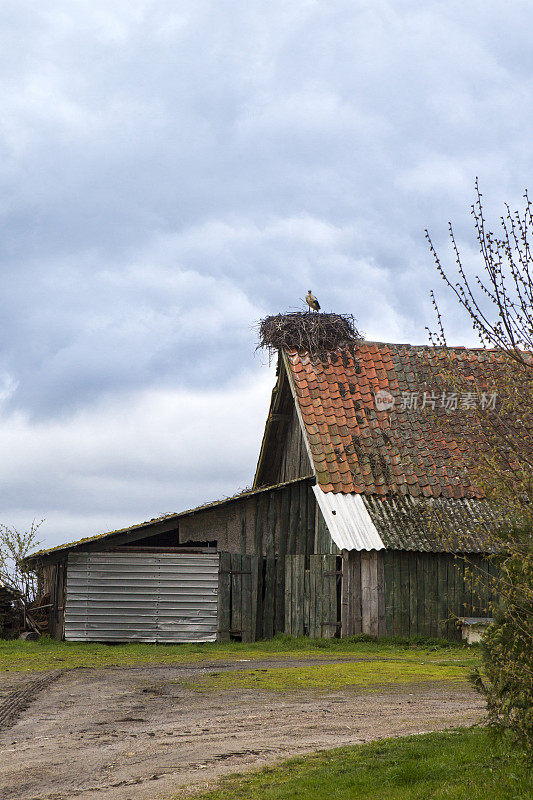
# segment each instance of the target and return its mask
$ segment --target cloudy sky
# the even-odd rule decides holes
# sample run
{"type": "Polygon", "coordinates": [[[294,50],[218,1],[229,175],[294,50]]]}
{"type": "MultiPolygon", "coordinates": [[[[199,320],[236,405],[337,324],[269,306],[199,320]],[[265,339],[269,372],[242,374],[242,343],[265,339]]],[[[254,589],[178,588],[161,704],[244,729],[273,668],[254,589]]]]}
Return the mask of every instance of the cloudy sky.
{"type": "Polygon", "coordinates": [[[468,344],[472,335],[437,280],[423,235],[427,226],[444,253],[447,221],[455,221],[467,262],[475,268],[469,209],[477,174],[488,206],[496,219],[505,200],[516,206],[532,181],[533,57],[530,2],[403,0],[105,0],[3,0],[0,9],[0,269],[2,314],[0,360],[0,522],[24,528],[35,518],[46,517],[41,539],[48,545],[123,526],[229,494],[251,483],[274,375],[266,356],[256,352],[255,323],[265,314],[298,308],[310,286],[326,310],[354,313],[368,339],[424,343],[432,317],[428,291],[438,287],[451,341],[468,344]]]}

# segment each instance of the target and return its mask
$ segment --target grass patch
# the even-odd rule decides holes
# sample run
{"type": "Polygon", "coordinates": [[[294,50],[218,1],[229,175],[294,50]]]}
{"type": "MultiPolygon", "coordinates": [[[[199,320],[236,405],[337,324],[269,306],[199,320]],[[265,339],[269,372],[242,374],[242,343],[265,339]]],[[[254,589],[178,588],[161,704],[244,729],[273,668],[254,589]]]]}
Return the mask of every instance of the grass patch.
{"type": "Polygon", "coordinates": [[[418,661],[423,653],[424,660],[472,667],[478,663],[478,649],[440,640],[422,640],[382,639],[378,641],[365,637],[327,640],[278,636],[273,639],[249,644],[233,642],[221,643],[162,645],[133,643],[129,644],[109,645],[94,643],[62,642],[46,638],[33,642],[17,640],[0,640],[0,671],[47,670],[61,668],[133,666],[145,664],[169,664],[192,663],[200,661],[269,659],[276,658],[346,658],[389,659],[406,661],[418,661]]]}
{"type": "MultiPolygon", "coordinates": [[[[310,756],[291,760],[277,766],[245,775],[231,776],[223,780],[216,790],[194,795],[200,800],[335,800],[488,800],[529,800],[532,795],[533,783],[524,760],[509,750],[505,744],[494,741],[486,730],[478,728],[398,738],[355,747],[346,747],[317,753],[310,756]]],[[[191,795],[182,793],[176,797],[182,798],[191,795]]]]}
{"type": "Polygon", "coordinates": [[[322,692],[329,692],[344,688],[361,688],[391,684],[401,684],[424,681],[465,680],[467,676],[467,669],[463,666],[426,662],[422,661],[418,662],[401,660],[368,660],[363,661],[287,667],[278,668],[237,670],[210,673],[194,680],[178,679],[179,684],[201,692],[226,690],[253,689],[257,691],[275,692],[300,690],[322,692]]]}

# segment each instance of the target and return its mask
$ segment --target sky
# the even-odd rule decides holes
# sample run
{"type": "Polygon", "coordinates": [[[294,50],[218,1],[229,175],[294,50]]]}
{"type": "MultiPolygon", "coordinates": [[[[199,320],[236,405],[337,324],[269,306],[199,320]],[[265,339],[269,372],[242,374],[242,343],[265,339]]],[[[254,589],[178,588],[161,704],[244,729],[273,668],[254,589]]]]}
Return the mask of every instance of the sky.
{"type": "Polygon", "coordinates": [[[265,315],[303,308],[306,290],[312,288],[324,310],[353,314],[368,340],[423,344],[435,323],[429,292],[436,289],[451,343],[473,344],[472,332],[437,276],[423,233],[427,227],[446,263],[450,263],[446,223],[453,221],[467,268],[475,272],[478,263],[470,213],[477,175],[489,216],[496,222],[505,202],[519,208],[525,187],[532,187],[533,57],[530,2],[402,0],[216,0],[50,0],[42,5],[25,0],[4,0],[0,6],[0,296],[2,318],[0,357],[0,523],[23,530],[44,517],[40,535],[44,547],[122,527],[231,494],[251,484],[275,374],[266,354],[257,351],[256,323],[265,315]]]}

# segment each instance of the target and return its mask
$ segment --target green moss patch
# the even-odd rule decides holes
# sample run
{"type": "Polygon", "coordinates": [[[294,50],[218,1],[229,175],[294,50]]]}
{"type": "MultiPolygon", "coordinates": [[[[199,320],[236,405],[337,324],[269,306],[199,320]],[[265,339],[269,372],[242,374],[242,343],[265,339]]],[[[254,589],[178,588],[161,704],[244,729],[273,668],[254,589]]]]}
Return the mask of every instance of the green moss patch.
{"type": "Polygon", "coordinates": [[[424,681],[465,680],[467,672],[463,666],[441,665],[436,663],[387,660],[367,660],[360,662],[329,663],[329,664],[220,671],[206,674],[195,680],[179,680],[180,684],[199,691],[247,690],[252,689],[265,692],[294,691],[300,690],[322,692],[328,692],[346,688],[381,686],[385,684],[401,684],[424,681]]]}
{"type": "Polygon", "coordinates": [[[397,640],[339,639],[321,640],[280,636],[270,640],[248,644],[235,642],[222,643],[168,645],[142,644],[137,643],[112,645],[94,643],[62,642],[45,638],[37,642],[11,641],[0,640],[0,671],[20,671],[86,667],[99,668],[148,664],[174,664],[224,660],[230,661],[268,659],[336,658],[385,659],[417,661],[423,656],[424,661],[438,661],[456,665],[473,666],[478,663],[478,650],[440,640],[397,640]]]}

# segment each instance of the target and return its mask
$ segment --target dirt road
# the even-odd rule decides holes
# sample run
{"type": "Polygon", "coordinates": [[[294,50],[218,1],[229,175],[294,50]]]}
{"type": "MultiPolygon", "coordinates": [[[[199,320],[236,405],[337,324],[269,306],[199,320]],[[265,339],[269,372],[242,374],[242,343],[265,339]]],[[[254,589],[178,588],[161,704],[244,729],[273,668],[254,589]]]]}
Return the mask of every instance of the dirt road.
{"type": "MultiPolygon", "coordinates": [[[[0,731],[0,797],[6,800],[157,800],[170,797],[182,787],[203,787],[213,784],[222,774],[258,767],[295,755],[331,747],[473,723],[483,715],[482,699],[466,686],[448,682],[412,684],[368,693],[346,689],[329,694],[233,692],[200,693],[180,685],[179,678],[193,679],[203,672],[249,666],[219,662],[213,665],[64,671],[36,693],[35,699],[0,731]]],[[[28,682],[44,674],[4,673],[0,675],[0,702],[21,693],[28,682]]],[[[275,659],[275,663],[254,661],[253,668],[324,662],[275,659]]]]}

